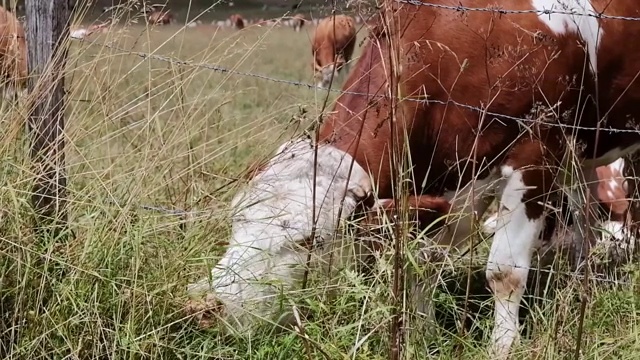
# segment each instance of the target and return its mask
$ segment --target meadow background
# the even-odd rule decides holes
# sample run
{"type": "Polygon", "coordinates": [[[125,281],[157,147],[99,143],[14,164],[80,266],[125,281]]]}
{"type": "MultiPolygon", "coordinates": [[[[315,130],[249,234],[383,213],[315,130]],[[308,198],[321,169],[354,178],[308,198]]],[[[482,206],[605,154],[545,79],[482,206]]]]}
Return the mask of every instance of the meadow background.
{"type": "MultiPolygon", "coordinates": [[[[0,356],[13,359],[386,359],[390,347],[389,322],[392,316],[389,261],[377,265],[373,280],[347,269],[341,270],[328,288],[319,275],[310,289],[293,294],[290,300],[311,310],[302,330],[273,331],[268,325],[254,335],[199,328],[193,316],[185,313],[186,285],[205,276],[221,252],[228,234],[228,202],[242,181],[236,181],[251,163],[269,157],[280,144],[314,124],[327,96],[327,92],[258,78],[211,71],[206,64],[303,83],[313,83],[310,46],[311,26],[296,34],[291,28],[251,27],[239,32],[205,25],[186,29],[183,22],[169,26],[148,27],[144,22],[123,21],[109,32],[83,41],[73,41],[68,61],[67,162],[69,193],[69,217],[73,234],[66,243],[40,243],[30,230],[28,140],[24,133],[24,109],[19,105],[0,115],[0,152],[2,184],[0,188],[0,356]],[[152,210],[148,206],[189,211],[187,216],[152,210]],[[139,54],[153,54],[170,61],[145,58],[139,54]],[[188,61],[187,66],[169,59],[188,61]]],[[[526,335],[515,349],[515,359],[556,359],[574,356],[580,296],[588,295],[582,359],[636,359],[640,354],[640,297],[637,266],[627,266],[623,284],[594,280],[591,294],[582,294],[582,280],[567,276],[528,311],[526,335]]],[[[407,329],[403,350],[404,359],[441,358],[484,359],[492,317],[477,318],[470,335],[456,329],[468,263],[480,270],[486,257],[476,255],[445,266],[459,277],[453,282],[443,282],[433,296],[442,311],[453,326],[429,334],[420,327],[407,329]]],[[[492,303],[481,297],[472,306],[490,316],[492,303]]],[[[477,288],[484,287],[482,271],[474,273],[477,288]]],[[[481,255],[488,245],[486,241],[476,253],[481,255]]],[[[359,40],[355,56],[359,55],[363,42],[359,40]]],[[[363,28],[358,39],[367,35],[363,28]]]]}

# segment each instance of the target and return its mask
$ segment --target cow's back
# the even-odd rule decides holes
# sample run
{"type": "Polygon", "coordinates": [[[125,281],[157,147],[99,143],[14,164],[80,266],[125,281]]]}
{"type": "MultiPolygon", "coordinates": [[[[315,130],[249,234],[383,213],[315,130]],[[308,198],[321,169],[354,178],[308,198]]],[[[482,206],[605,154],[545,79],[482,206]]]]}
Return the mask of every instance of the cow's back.
{"type": "MultiPolygon", "coordinates": [[[[333,49],[339,52],[345,52],[346,57],[350,58],[355,46],[356,34],[355,24],[352,17],[345,15],[334,15],[336,16],[323,18],[315,29],[312,51],[322,57],[327,56],[333,57],[333,49]]],[[[350,59],[344,59],[348,61],[350,59]]]]}
{"type": "Polygon", "coordinates": [[[173,19],[173,14],[167,11],[155,11],[157,12],[153,12],[150,16],[150,22],[153,24],[170,24],[173,19]]]}

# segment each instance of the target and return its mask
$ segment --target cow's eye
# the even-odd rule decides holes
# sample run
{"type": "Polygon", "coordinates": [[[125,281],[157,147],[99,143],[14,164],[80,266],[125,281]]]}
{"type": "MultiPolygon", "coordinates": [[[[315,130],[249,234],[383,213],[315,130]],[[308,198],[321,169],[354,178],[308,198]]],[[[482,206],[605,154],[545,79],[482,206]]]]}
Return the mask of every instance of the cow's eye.
{"type": "Polygon", "coordinates": [[[322,238],[316,235],[313,239],[310,235],[304,239],[302,244],[306,249],[311,250],[322,248],[324,244],[324,242],[322,238]]]}

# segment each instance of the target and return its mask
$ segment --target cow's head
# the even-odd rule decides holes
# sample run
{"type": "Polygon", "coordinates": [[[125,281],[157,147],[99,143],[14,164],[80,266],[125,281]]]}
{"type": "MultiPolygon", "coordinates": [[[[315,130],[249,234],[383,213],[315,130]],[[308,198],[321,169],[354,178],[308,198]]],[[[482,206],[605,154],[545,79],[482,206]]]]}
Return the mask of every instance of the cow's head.
{"type": "Polygon", "coordinates": [[[312,244],[319,246],[332,239],[340,221],[353,213],[358,203],[369,197],[372,189],[368,174],[353,159],[350,155],[330,145],[319,145],[317,151],[317,163],[314,159],[314,146],[310,140],[303,139],[289,142],[281,146],[276,154],[233,199],[231,205],[233,212],[231,238],[226,252],[212,271],[212,280],[204,279],[189,286],[189,293],[211,291],[220,302],[226,315],[236,319],[236,326],[247,322],[241,321],[248,312],[263,316],[268,315],[279,292],[294,284],[304,272],[304,266],[312,244]],[[314,164],[316,164],[315,201],[314,196],[314,164]],[[315,227],[313,213],[315,212],[315,227]]]}
{"type": "Polygon", "coordinates": [[[322,88],[328,88],[331,82],[332,75],[334,78],[334,83],[337,78],[338,80],[338,75],[348,71],[349,70],[343,70],[344,67],[346,67],[344,59],[339,55],[335,63],[332,63],[320,68],[321,67],[317,67],[316,69],[320,78],[317,87],[322,88]]]}
{"type": "Polygon", "coordinates": [[[316,85],[320,88],[328,88],[331,82],[331,76],[332,78],[334,71],[334,67],[333,63],[322,68],[319,75],[320,75],[320,79],[318,84],[316,85]]]}
{"type": "Polygon", "coordinates": [[[601,230],[596,240],[606,248],[614,261],[618,262],[626,260],[626,255],[632,251],[636,240],[632,230],[630,218],[629,184],[627,180],[629,169],[626,168],[626,162],[624,158],[620,158],[609,164],[596,168],[598,182],[591,182],[590,185],[595,192],[599,201],[598,207],[600,211],[598,218],[600,219],[598,226],[601,230]]]}

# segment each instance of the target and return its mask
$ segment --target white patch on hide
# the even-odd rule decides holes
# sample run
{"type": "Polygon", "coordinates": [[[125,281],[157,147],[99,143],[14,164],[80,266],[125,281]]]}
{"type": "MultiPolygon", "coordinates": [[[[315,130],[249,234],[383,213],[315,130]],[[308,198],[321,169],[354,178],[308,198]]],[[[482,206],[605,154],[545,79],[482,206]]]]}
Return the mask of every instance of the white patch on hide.
{"type": "Polygon", "coordinates": [[[596,15],[594,8],[589,0],[532,0],[532,6],[538,10],[553,10],[560,11],[565,13],[539,14],[539,19],[551,29],[556,35],[563,35],[569,32],[577,34],[581,37],[586,44],[587,52],[589,59],[591,73],[595,74],[597,70],[597,53],[603,32],[599,24],[598,19],[593,16],[585,16],[588,15],[596,15]],[[573,12],[573,14],[566,14],[566,12],[573,12]]]}
{"type": "Polygon", "coordinates": [[[615,174],[623,174],[624,170],[624,167],[625,163],[623,158],[618,158],[618,159],[611,163],[612,164],[607,165],[612,171],[615,174]]]}
{"type": "Polygon", "coordinates": [[[326,66],[321,70],[322,79],[320,83],[322,88],[328,88],[331,82],[332,75],[334,78],[334,82],[337,80],[338,76],[338,71],[334,75],[334,71],[335,65],[331,64],[326,66]]]}
{"type": "Polygon", "coordinates": [[[609,220],[604,222],[600,225],[601,231],[596,238],[599,245],[601,246],[609,252],[613,249],[621,250],[628,253],[633,253],[636,240],[624,223],[619,221],[613,221],[609,220]]]}
{"type": "Polygon", "coordinates": [[[482,227],[483,231],[486,235],[493,235],[495,232],[497,228],[497,221],[498,213],[496,212],[485,220],[482,227]]]}
{"type": "Polygon", "coordinates": [[[617,240],[624,240],[627,236],[623,222],[617,221],[605,221],[602,225],[603,233],[601,236],[604,238],[612,237],[617,240]]]}
{"type": "Polygon", "coordinates": [[[523,197],[527,188],[524,183],[521,171],[513,171],[513,167],[502,167],[502,173],[507,175],[506,183],[501,197],[499,211],[496,220],[496,228],[487,263],[487,279],[493,290],[495,299],[495,322],[492,337],[493,354],[502,358],[508,354],[509,349],[519,334],[519,322],[518,317],[520,304],[525,288],[532,255],[537,245],[537,241],[544,224],[544,215],[532,220],[527,215],[523,197]]]}

